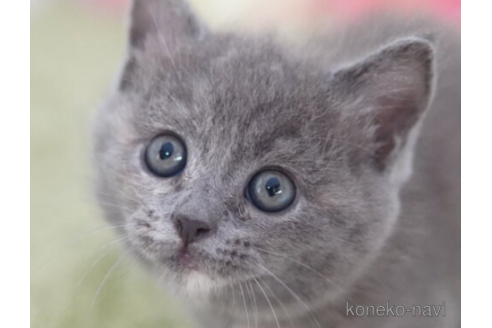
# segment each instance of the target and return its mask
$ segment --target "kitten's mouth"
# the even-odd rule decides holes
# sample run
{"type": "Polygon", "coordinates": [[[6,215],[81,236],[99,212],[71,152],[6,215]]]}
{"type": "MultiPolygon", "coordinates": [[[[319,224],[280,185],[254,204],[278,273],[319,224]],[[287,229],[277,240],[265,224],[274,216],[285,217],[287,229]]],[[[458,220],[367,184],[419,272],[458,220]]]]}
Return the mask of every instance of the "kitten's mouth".
{"type": "Polygon", "coordinates": [[[173,257],[176,267],[181,277],[180,281],[180,285],[188,295],[200,296],[207,295],[214,288],[218,287],[218,281],[211,276],[201,258],[198,254],[186,248],[181,248],[173,257]]]}
{"type": "Polygon", "coordinates": [[[188,249],[184,248],[179,251],[178,252],[175,257],[178,265],[183,268],[192,271],[200,271],[200,267],[198,259],[195,255],[191,254],[188,249]]]}

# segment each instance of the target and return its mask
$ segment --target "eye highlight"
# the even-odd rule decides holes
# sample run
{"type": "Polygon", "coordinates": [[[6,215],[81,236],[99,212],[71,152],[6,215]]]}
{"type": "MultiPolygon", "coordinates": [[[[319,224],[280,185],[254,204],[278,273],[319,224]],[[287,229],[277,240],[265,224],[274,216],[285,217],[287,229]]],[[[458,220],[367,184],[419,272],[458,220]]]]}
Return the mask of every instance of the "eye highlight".
{"type": "Polygon", "coordinates": [[[146,166],[154,175],[165,178],[173,176],[181,172],[186,165],[187,157],[187,152],[184,143],[177,137],[171,134],[164,134],[154,138],[146,148],[144,157],[146,166]]]}
{"type": "Polygon", "coordinates": [[[278,212],[284,210],[292,204],[295,198],[296,190],[293,182],[288,176],[280,171],[274,170],[265,170],[256,174],[249,182],[247,188],[247,197],[254,206],[265,212],[278,212]]]}

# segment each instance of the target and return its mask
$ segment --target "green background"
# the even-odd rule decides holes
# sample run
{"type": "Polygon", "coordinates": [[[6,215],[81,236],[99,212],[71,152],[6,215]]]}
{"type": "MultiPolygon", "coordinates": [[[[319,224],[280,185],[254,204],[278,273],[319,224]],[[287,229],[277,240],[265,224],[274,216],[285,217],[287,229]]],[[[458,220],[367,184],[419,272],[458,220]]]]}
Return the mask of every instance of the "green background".
{"type": "Polygon", "coordinates": [[[94,205],[91,193],[91,174],[89,162],[90,119],[95,109],[110,86],[121,61],[125,47],[125,30],[121,18],[108,13],[94,12],[73,2],[55,2],[36,10],[31,17],[31,328],[119,327],[189,327],[179,306],[166,297],[165,292],[128,259],[123,260],[106,280],[99,294],[97,293],[107,273],[122,256],[121,247],[116,243],[104,246],[116,238],[109,229],[92,230],[107,225],[94,205]]]}

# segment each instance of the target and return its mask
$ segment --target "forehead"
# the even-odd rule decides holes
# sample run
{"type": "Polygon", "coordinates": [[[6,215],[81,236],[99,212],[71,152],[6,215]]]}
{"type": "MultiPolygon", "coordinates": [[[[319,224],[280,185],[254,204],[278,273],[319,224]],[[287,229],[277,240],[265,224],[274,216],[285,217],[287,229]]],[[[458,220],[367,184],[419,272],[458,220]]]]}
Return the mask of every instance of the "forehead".
{"type": "Polygon", "coordinates": [[[330,125],[336,125],[337,115],[330,107],[322,75],[317,70],[283,56],[275,47],[268,44],[251,44],[247,42],[229,43],[223,40],[221,45],[206,42],[200,47],[185,47],[172,57],[164,56],[161,49],[155,50],[153,60],[142,63],[147,74],[141,76],[138,103],[135,107],[136,122],[149,122],[140,130],[143,135],[154,135],[163,130],[171,130],[178,134],[198,152],[209,157],[226,160],[226,152],[238,162],[263,161],[271,166],[286,161],[306,159],[316,153],[316,147],[323,147],[321,134],[330,129],[330,125]]]}

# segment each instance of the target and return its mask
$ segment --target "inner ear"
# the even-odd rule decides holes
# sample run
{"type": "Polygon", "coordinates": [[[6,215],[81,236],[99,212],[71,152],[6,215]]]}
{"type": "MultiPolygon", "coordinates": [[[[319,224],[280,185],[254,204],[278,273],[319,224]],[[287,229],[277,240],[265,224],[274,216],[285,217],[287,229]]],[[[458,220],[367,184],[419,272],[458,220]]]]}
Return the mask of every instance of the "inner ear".
{"type": "Polygon", "coordinates": [[[348,107],[356,110],[355,114],[370,118],[370,124],[373,128],[373,140],[375,144],[374,161],[378,168],[383,169],[388,165],[392,154],[397,152],[407,141],[411,131],[422,117],[425,110],[428,106],[432,91],[433,79],[433,47],[427,40],[416,38],[410,38],[395,42],[355,64],[336,72],[334,76],[334,85],[342,93],[345,103],[352,103],[348,107]]]}
{"type": "Polygon", "coordinates": [[[193,12],[186,0],[134,0],[131,15],[131,22],[129,42],[132,48],[142,48],[147,38],[154,36],[158,41],[172,44],[176,42],[184,42],[199,37],[200,34],[204,32],[204,27],[193,12]]]}

